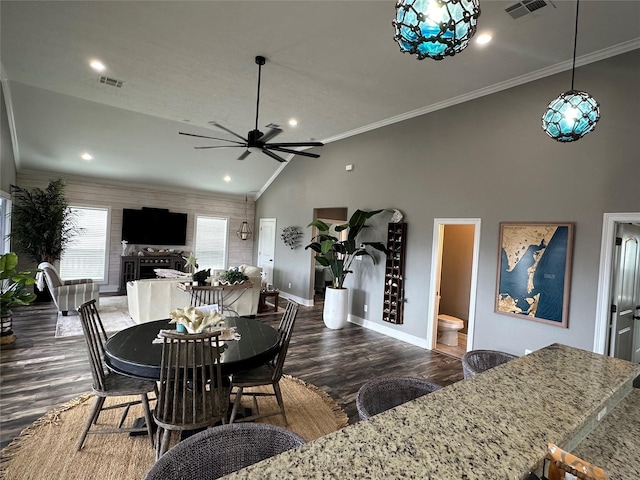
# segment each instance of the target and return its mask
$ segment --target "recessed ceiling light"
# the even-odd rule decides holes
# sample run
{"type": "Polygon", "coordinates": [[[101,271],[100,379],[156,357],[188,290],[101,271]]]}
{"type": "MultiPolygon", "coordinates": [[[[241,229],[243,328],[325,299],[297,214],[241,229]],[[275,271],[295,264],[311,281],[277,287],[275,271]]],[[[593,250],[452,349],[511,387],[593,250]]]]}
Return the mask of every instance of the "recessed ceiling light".
{"type": "Polygon", "coordinates": [[[488,43],[492,40],[492,35],[487,33],[483,34],[481,34],[477,37],[476,42],[476,43],[480,45],[484,45],[488,43]]]}
{"type": "Polygon", "coordinates": [[[297,119],[293,118],[291,118],[288,122],[288,123],[291,127],[295,127],[299,124],[298,123],[297,119]]]}
{"type": "Polygon", "coordinates": [[[106,67],[101,61],[97,60],[93,60],[90,62],[90,66],[95,70],[99,72],[103,72],[106,68],[106,67]]]}
{"type": "Polygon", "coordinates": [[[87,160],[88,161],[93,159],[93,156],[87,152],[86,152],[82,154],[81,157],[83,160],[87,160]]]}
{"type": "Polygon", "coordinates": [[[231,181],[231,177],[227,175],[222,179],[226,182],[230,182],[231,181]]]}

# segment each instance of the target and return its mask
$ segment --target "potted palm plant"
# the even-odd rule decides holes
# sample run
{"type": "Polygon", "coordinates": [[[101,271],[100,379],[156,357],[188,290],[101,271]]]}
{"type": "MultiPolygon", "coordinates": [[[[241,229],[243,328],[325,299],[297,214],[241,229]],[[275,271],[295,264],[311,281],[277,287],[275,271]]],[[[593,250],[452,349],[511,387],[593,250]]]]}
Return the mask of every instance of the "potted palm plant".
{"type": "Polygon", "coordinates": [[[0,256],[0,317],[1,321],[0,344],[7,344],[12,343],[15,339],[12,329],[12,314],[11,307],[27,305],[35,299],[36,295],[28,291],[25,286],[35,284],[35,279],[31,271],[17,271],[18,257],[13,251],[0,256]]]}
{"type": "Polygon", "coordinates": [[[342,328],[347,324],[348,290],[343,287],[346,276],[352,272],[351,267],[353,261],[358,257],[370,257],[375,265],[375,258],[368,249],[370,248],[386,253],[387,249],[382,242],[359,242],[358,238],[363,229],[367,228],[366,221],[384,210],[364,211],[358,209],[351,217],[347,223],[335,226],[331,226],[320,220],[313,221],[307,226],[316,228],[318,233],[305,248],[315,251],[315,259],[317,263],[330,269],[332,280],[332,285],[326,289],[323,316],[326,327],[334,329],[342,328]],[[336,233],[347,232],[345,240],[331,234],[332,228],[336,233]]]}
{"type": "MultiPolygon", "coordinates": [[[[36,265],[45,261],[51,263],[61,258],[66,247],[80,231],[76,223],[76,216],[69,207],[64,194],[65,185],[63,180],[59,179],[50,182],[45,189],[36,188],[28,189],[12,185],[11,190],[14,202],[12,212],[12,229],[11,236],[13,248],[29,255],[36,265]]],[[[51,300],[45,291],[43,296],[39,296],[39,300],[51,300]]]]}

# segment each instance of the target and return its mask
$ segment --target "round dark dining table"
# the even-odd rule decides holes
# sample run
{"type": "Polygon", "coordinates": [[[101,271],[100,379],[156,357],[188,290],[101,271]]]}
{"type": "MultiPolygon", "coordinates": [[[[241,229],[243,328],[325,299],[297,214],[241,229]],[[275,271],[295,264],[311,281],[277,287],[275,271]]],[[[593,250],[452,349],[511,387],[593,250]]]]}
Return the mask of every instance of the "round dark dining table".
{"type": "MultiPolygon", "coordinates": [[[[162,351],[162,343],[153,343],[161,329],[168,330],[175,329],[175,324],[169,324],[169,318],[140,324],[125,329],[115,334],[107,340],[105,347],[105,362],[109,368],[124,375],[151,380],[159,380],[162,351]]],[[[227,317],[224,322],[226,327],[237,327],[237,332],[242,337],[238,340],[224,341],[224,349],[221,359],[222,374],[229,375],[254,368],[268,361],[277,352],[278,338],[278,333],[276,329],[257,320],[245,317],[227,317]]]]}

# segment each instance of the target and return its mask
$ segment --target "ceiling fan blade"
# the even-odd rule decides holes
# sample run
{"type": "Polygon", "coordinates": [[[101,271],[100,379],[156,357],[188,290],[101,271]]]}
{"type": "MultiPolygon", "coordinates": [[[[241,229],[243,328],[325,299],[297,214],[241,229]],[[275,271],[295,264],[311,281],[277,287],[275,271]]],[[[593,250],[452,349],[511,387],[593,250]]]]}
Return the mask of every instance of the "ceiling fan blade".
{"type": "Polygon", "coordinates": [[[252,153],[251,152],[249,149],[248,149],[240,155],[237,159],[238,160],[243,160],[252,153]]]}
{"type": "Polygon", "coordinates": [[[205,149],[224,148],[232,148],[245,147],[245,145],[224,145],[222,146],[197,146],[193,148],[196,149],[205,149]]]}
{"type": "MultiPolygon", "coordinates": [[[[238,142],[234,140],[225,139],[221,138],[207,136],[194,134],[187,133],[183,132],[179,132],[180,135],[190,136],[200,138],[210,139],[213,140],[224,141],[233,143],[242,144],[241,142],[238,142]]],[[[246,141],[243,142],[246,143],[246,141]]]]}
{"type": "Polygon", "coordinates": [[[290,153],[296,155],[304,156],[314,158],[318,158],[321,156],[319,155],[314,153],[310,153],[303,151],[299,151],[285,148],[281,147],[276,147],[266,146],[266,148],[270,148],[270,149],[285,153],[290,153]]]}
{"type": "Polygon", "coordinates": [[[246,142],[247,140],[243,137],[229,129],[213,121],[208,123],[227,132],[242,140],[246,142]]]}
{"type": "Polygon", "coordinates": [[[278,128],[272,128],[258,139],[260,140],[260,141],[265,143],[267,142],[276,136],[283,132],[283,130],[278,128]]]}
{"type": "Polygon", "coordinates": [[[286,163],[286,160],[281,157],[263,147],[262,152],[265,154],[282,163],[286,163]]]}
{"type": "Polygon", "coordinates": [[[271,143],[266,146],[271,147],[306,147],[304,146],[311,147],[316,147],[323,146],[325,145],[321,142],[313,142],[309,141],[311,142],[293,142],[275,143],[271,143]]]}

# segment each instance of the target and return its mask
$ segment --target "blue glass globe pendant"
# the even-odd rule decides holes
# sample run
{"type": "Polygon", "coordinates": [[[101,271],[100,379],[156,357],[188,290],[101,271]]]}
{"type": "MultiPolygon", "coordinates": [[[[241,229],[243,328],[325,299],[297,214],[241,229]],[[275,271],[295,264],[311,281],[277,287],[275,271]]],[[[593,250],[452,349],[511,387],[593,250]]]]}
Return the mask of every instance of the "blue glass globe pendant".
{"type": "Polygon", "coordinates": [[[475,33],[477,28],[477,20],[480,15],[479,0],[398,0],[396,4],[396,18],[392,22],[395,29],[394,39],[399,45],[402,52],[417,56],[418,61],[428,57],[439,61],[447,56],[452,56],[464,50],[475,33]]]}
{"type": "Polygon", "coordinates": [[[579,139],[594,129],[600,117],[599,106],[598,102],[586,92],[571,90],[560,95],[549,104],[546,111],[542,117],[542,128],[550,137],[560,142],[571,142],[579,139]]]}
{"type": "Polygon", "coordinates": [[[579,10],[580,0],[576,0],[576,8],[574,38],[571,89],[559,96],[550,103],[542,117],[542,129],[552,138],[560,142],[570,142],[578,140],[594,129],[600,117],[599,104],[592,96],[585,92],[575,90],[574,88],[577,42],[579,10]]]}

